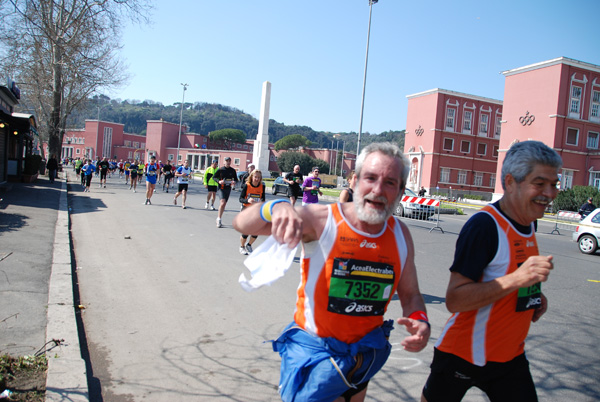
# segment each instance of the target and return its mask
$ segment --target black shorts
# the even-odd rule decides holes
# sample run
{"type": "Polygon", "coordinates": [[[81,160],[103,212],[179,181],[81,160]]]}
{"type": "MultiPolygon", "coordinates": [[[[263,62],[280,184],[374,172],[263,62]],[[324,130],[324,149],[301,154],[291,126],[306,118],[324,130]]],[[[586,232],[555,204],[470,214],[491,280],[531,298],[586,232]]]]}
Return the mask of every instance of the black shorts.
{"type": "Polygon", "coordinates": [[[218,186],[215,186],[207,185],[207,188],[208,192],[216,192],[218,188],[218,186]]]}
{"type": "Polygon", "coordinates": [[[231,186],[223,186],[223,188],[221,188],[218,190],[218,194],[219,198],[224,200],[227,201],[228,201],[231,191],[231,186]]]}
{"type": "Polygon", "coordinates": [[[474,365],[452,354],[446,353],[434,348],[434,356],[431,366],[431,372],[423,390],[423,394],[428,402],[448,402],[461,401],[468,390],[474,386],[485,392],[492,402],[502,401],[527,402],[538,401],[534,383],[529,370],[529,363],[524,353],[505,363],[489,362],[483,367],[474,365]]]}
{"type": "Polygon", "coordinates": [[[101,180],[106,179],[108,171],[109,170],[101,170],[100,173],[100,178],[101,180]]]}
{"type": "Polygon", "coordinates": [[[288,189],[288,196],[291,197],[300,198],[303,196],[303,192],[300,186],[295,187],[291,186],[288,189]]]}
{"type": "Polygon", "coordinates": [[[188,183],[178,183],[178,192],[181,193],[183,191],[188,191],[188,183]]]}
{"type": "Polygon", "coordinates": [[[89,187],[91,183],[92,178],[92,174],[88,174],[90,175],[85,175],[85,182],[87,187],[89,187]]]}

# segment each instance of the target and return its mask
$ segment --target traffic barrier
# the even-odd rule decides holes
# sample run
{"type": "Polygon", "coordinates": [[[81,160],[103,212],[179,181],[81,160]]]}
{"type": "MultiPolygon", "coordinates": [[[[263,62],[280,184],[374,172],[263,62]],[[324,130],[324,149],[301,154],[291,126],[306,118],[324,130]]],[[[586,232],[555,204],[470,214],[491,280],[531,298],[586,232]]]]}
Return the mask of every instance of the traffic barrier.
{"type": "Polygon", "coordinates": [[[562,210],[558,211],[556,215],[555,226],[550,234],[558,233],[560,236],[560,229],[574,231],[577,225],[581,219],[581,215],[579,213],[571,211],[566,211],[562,210]]]}
{"type": "Polygon", "coordinates": [[[414,219],[423,220],[425,214],[428,216],[424,219],[428,222],[431,222],[431,217],[435,217],[435,225],[430,231],[438,229],[444,233],[443,228],[439,225],[440,207],[441,201],[437,199],[413,196],[404,195],[401,200],[403,204],[403,217],[407,219],[414,219]],[[428,208],[424,210],[412,208],[407,208],[407,204],[420,205],[426,207],[431,207],[434,211],[432,215],[429,215],[428,208]]]}

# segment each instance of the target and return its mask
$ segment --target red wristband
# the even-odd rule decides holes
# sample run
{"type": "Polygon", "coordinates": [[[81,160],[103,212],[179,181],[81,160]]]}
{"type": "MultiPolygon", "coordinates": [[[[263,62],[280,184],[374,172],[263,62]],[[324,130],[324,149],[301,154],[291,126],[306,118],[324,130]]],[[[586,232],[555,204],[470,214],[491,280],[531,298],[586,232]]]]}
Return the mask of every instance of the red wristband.
{"type": "Polygon", "coordinates": [[[426,313],[422,311],[415,311],[408,316],[408,318],[426,322],[428,323],[429,321],[426,313]]]}

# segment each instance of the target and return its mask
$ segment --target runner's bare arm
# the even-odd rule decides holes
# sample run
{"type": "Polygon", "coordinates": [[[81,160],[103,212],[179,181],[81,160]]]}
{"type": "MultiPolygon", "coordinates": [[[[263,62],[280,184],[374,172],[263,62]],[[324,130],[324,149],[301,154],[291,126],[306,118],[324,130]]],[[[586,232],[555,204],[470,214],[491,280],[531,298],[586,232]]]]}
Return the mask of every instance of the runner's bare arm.
{"type": "Polygon", "coordinates": [[[397,289],[398,295],[402,306],[404,317],[397,319],[398,324],[404,325],[406,329],[411,335],[407,336],[401,343],[405,350],[412,352],[418,352],[425,348],[428,342],[430,335],[430,325],[424,322],[407,317],[418,310],[426,313],[426,309],[423,297],[419,289],[416,267],[414,261],[414,244],[408,228],[400,222],[407,246],[407,257],[397,289]]]}
{"type": "Polygon", "coordinates": [[[520,288],[530,286],[536,283],[546,281],[550,272],[553,268],[552,260],[552,256],[532,256],[527,259],[517,270],[512,273],[492,280],[487,282],[475,282],[471,279],[457,272],[452,271],[446,295],[446,305],[448,310],[453,313],[458,312],[475,310],[495,302],[501,298],[520,288]]]}
{"type": "Polygon", "coordinates": [[[327,217],[327,206],[323,205],[313,205],[301,208],[295,209],[287,202],[281,202],[273,205],[272,222],[265,222],[260,215],[260,210],[264,204],[257,204],[246,208],[235,217],[233,223],[234,228],[241,233],[253,233],[259,235],[273,235],[278,242],[287,244],[291,248],[295,247],[301,240],[306,242],[316,240],[323,230],[325,218],[327,217]]]}

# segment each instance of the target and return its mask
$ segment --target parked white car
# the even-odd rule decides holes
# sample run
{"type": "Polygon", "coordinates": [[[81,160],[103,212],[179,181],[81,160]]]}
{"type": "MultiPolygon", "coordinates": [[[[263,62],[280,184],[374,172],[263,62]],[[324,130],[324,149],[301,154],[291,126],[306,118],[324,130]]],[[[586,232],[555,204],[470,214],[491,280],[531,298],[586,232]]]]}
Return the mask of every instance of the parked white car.
{"type": "Polygon", "coordinates": [[[581,252],[587,254],[594,254],[598,248],[600,241],[600,208],[597,208],[580,221],[572,237],[573,241],[577,242],[581,252]]]}
{"type": "MultiPolygon", "coordinates": [[[[435,207],[429,205],[425,205],[416,203],[412,203],[400,201],[396,207],[394,214],[399,216],[411,218],[416,219],[427,219],[435,214],[435,207]]],[[[406,188],[404,192],[404,196],[417,197],[419,196],[411,190],[406,188]]]]}

